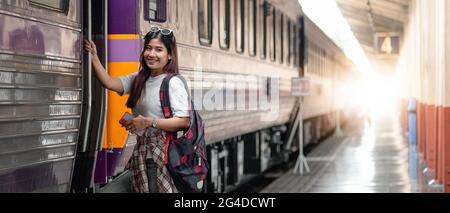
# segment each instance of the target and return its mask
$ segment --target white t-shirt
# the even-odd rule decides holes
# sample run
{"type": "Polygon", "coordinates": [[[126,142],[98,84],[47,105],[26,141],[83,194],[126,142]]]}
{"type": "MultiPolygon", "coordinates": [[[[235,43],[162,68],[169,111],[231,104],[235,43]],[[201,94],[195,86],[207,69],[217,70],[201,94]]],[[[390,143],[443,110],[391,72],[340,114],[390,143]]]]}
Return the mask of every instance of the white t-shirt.
{"type": "MultiPolygon", "coordinates": [[[[164,118],[163,112],[162,112],[159,94],[161,85],[163,80],[168,74],[162,74],[155,77],[150,77],[146,82],[145,89],[142,94],[140,99],[132,110],[134,116],[141,115],[145,117],[164,118]]],[[[188,99],[188,94],[183,82],[179,77],[175,77],[170,80],[169,85],[169,98],[172,111],[174,117],[189,117],[189,113],[188,108],[189,104],[188,99]]],[[[124,90],[123,94],[118,95],[125,95],[130,93],[133,81],[136,76],[137,76],[138,72],[136,72],[129,75],[119,77],[122,83],[124,90]]]]}

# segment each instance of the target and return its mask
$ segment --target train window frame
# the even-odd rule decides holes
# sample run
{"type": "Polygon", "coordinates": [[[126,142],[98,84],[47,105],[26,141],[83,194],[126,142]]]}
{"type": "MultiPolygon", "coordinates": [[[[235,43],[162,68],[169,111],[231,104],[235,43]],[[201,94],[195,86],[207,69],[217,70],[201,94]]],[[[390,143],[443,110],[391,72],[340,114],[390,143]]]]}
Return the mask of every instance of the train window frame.
{"type": "Polygon", "coordinates": [[[239,53],[244,53],[245,51],[245,1],[247,0],[235,0],[235,34],[236,32],[235,38],[236,52],[239,53]]]}
{"type": "Polygon", "coordinates": [[[39,0],[29,0],[29,4],[33,6],[46,9],[52,11],[62,13],[67,15],[69,8],[69,6],[70,0],[58,0],[61,2],[61,6],[60,8],[52,6],[47,3],[43,2],[39,0]]]}
{"type": "Polygon", "coordinates": [[[199,0],[197,2],[197,8],[198,8],[197,12],[198,18],[197,17],[198,27],[198,31],[199,41],[201,45],[206,46],[210,46],[212,45],[213,35],[213,29],[212,31],[213,25],[212,6],[212,0],[199,0]],[[207,20],[203,23],[206,23],[207,33],[206,37],[202,37],[201,26],[202,22],[201,24],[200,18],[203,16],[200,14],[201,2],[203,1],[207,4],[205,6],[207,10],[205,16],[207,20]]]}
{"type": "Polygon", "coordinates": [[[257,20],[258,16],[257,9],[257,0],[251,0],[249,1],[248,10],[248,17],[249,28],[248,26],[249,32],[249,42],[248,40],[249,46],[249,55],[254,57],[257,53],[257,20]]]}
{"type": "Polygon", "coordinates": [[[265,5],[269,4],[264,0],[259,0],[259,2],[261,6],[259,7],[258,8],[259,12],[260,28],[260,32],[262,37],[261,40],[261,47],[260,58],[264,60],[267,58],[267,42],[268,34],[267,36],[268,30],[267,22],[268,20],[265,9],[267,6],[265,5]]]}
{"type": "Polygon", "coordinates": [[[220,48],[224,50],[228,50],[230,47],[230,35],[231,25],[230,27],[231,19],[231,0],[219,0],[219,6],[218,10],[219,14],[219,44],[220,48]],[[225,38],[222,37],[225,36],[225,38]]]}
{"type": "Polygon", "coordinates": [[[158,23],[163,23],[167,21],[167,0],[144,0],[144,20],[151,21],[160,22],[158,23]],[[152,17],[152,13],[153,11],[153,15],[152,17]]]}

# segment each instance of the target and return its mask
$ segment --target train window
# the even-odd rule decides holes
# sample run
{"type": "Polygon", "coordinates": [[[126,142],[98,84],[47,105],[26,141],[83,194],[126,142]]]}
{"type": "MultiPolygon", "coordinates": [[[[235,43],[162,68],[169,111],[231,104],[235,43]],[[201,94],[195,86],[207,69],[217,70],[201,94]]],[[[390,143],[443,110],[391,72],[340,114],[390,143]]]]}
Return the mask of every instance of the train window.
{"type": "Polygon", "coordinates": [[[322,48],[319,48],[320,52],[319,57],[319,72],[320,70],[319,75],[321,77],[323,77],[324,73],[324,56],[322,50],[323,52],[322,48]]]}
{"type": "MultiPolygon", "coordinates": [[[[303,40],[300,41],[303,42],[303,47],[302,51],[304,55],[305,58],[304,59],[303,64],[297,66],[299,66],[304,65],[307,69],[306,65],[309,64],[310,58],[309,52],[307,51],[309,48],[309,41],[306,37],[302,37],[303,40]]],[[[303,74],[305,74],[310,71],[306,70],[305,70],[303,74]]],[[[296,63],[295,59],[295,55],[294,58],[294,64],[296,63]]],[[[296,27],[292,28],[295,29],[295,28],[296,27]]],[[[294,38],[296,38],[295,36],[294,38]]]]}
{"type": "Polygon", "coordinates": [[[322,73],[321,73],[323,78],[325,78],[326,74],[327,67],[326,66],[326,55],[323,55],[322,58],[322,73]]]}
{"type": "Polygon", "coordinates": [[[313,50],[315,51],[312,52],[314,60],[312,61],[314,62],[313,65],[314,63],[313,69],[314,67],[313,71],[314,75],[315,73],[317,77],[318,73],[318,56],[317,56],[315,44],[313,42],[314,48],[313,50]]]}
{"type": "Polygon", "coordinates": [[[280,56],[279,55],[280,60],[280,63],[283,63],[284,61],[284,43],[284,15],[282,14],[280,14],[280,18],[279,27],[280,37],[279,37],[280,42],[279,46],[280,48],[280,52],[279,50],[280,56]]]}
{"type": "Polygon", "coordinates": [[[259,0],[260,2],[264,1],[264,3],[259,3],[263,6],[259,8],[260,16],[261,32],[260,32],[262,37],[261,42],[261,59],[265,59],[267,54],[267,15],[265,9],[267,6],[267,2],[263,0],[259,0]]]}
{"type": "Polygon", "coordinates": [[[299,31],[297,26],[295,24],[293,27],[293,35],[294,39],[293,46],[293,50],[294,64],[295,66],[299,66],[299,61],[298,59],[299,55],[298,53],[300,45],[299,40],[299,31]]]}
{"type": "Polygon", "coordinates": [[[315,43],[314,44],[314,52],[313,52],[316,64],[315,65],[315,71],[316,75],[319,75],[320,73],[320,67],[319,69],[320,64],[320,60],[319,55],[317,51],[317,47],[315,43]]]}
{"type": "Polygon", "coordinates": [[[325,59],[325,77],[328,78],[329,78],[330,70],[330,66],[328,54],[327,55],[325,59]]]}
{"type": "Polygon", "coordinates": [[[323,52],[322,48],[319,48],[320,52],[319,57],[319,76],[323,78],[324,74],[324,56],[322,50],[323,52]]]}
{"type": "Polygon", "coordinates": [[[249,53],[251,56],[255,56],[256,54],[257,45],[256,44],[256,39],[257,41],[256,35],[257,27],[256,29],[257,23],[257,4],[256,0],[250,0],[249,7],[249,31],[249,53]]]}
{"type": "Polygon", "coordinates": [[[316,65],[317,69],[316,67],[317,71],[316,73],[319,77],[321,74],[321,60],[320,53],[316,51],[318,51],[318,48],[316,48],[315,57],[316,55],[316,65]]]}
{"type": "Polygon", "coordinates": [[[198,20],[199,36],[199,40],[201,44],[206,45],[210,45],[212,42],[212,0],[198,0],[198,20]]]}
{"type": "Polygon", "coordinates": [[[292,24],[290,20],[288,18],[287,25],[287,59],[286,61],[289,66],[291,62],[292,48],[292,32],[291,27],[292,29],[292,24]]]}
{"type": "Polygon", "coordinates": [[[69,4],[69,0],[29,0],[30,4],[35,6],[42,7],[47,9],[56,11],[64,13],[67,11],[69,4]]]}
{"type": "MultiPolygon", "coordinates": [[[[292,27],[292,48],[291,46],[292,54],[292,62],[294,65],[295,68],[297,65],[295,62],[295,56],[296,58],[295,51],[297,43],[297,38],[295,33],[296,27],[296,26],[293,22],[292,27]]],[[[307,52],[306,53],[307,55],[307,52]]]]}
{"type": "Polygon", "coordinates": [[[311,63],[311,68],[310,72],[313,73],[314,69],[312,69],[312,67],[315,62],[315,57],[313,53],[313,49],[312,51],[313,46],[311,42],[309,43],[310,45],[309,49],[310,48],[309,50],[308,48],[308,53],[310,56],[311,60],[310,65],[311,63]]]}
{"type": "Polygon", "coordinates": [[[167,0],[144,0],[144,16],[145,20],[159,22],[165,22],[167,19],[167,14],[166,10],[167,4],[167,0]]]}
{"type": "Polygon", "coordinates": [[[219,20],[220,18],[219,25],[220,30],[219,34],[220,46],[223,49],[227,49],[229,48],[230,34],[230,0],[220,0],[219,9],[219,20]]]}
{"type": "Polygon", "coordinates": [[[271,30],[270,35],[271,33],[270,46],[270,59],[273,61],[277,60],[276,59],[276,38],[277,32],[276,34],[277,19],[276,15],[277,13],[275,8],[273,8],[272,13],[271,26],[271,30]]]}
{"type": "Polygon", "coordinates": [[[315,63],[316,63],[315,59],[315,55],[313,50],[314,48],[313,43],[310,42],[310,49],[308,51],[311,57],[311,63],[310,61],[311,66],[310,73],[315,74],[315,63]]]}
{"type": "Polygon", "coordinates": [[[322,48],[319,47],[318,50],[319,48],[318,60],[319,58],[319,76],[322,77],[323,75],[323,59],[322,48]]]}
{"type": "Polygon", "coordinates": [[[311,43],[312,51],[312,53],[314,60],[313,59],[314,64],[314,68],[313,72],[314,70],[313,74],[314,72],[317,76],[318,71],[317,70],[317,56],[316,52],[317,52],[315,43],[311,43]]]}
{"type": "Polygon", "coordinates": [[[244,52],[244,47],[245,41],[244,43],[245,27],[245,1],[243,0],[236,0],[235,8],[236,8],[235,12],[236,22],[235,24],[236,28],[236,51],[240,53],[244,52]]]}
{"type": "Polygon", "coordinates": [[[314,53],[313,51],[315,58],[315,71],[316,75],[318,75],[319,77],[320,73],[320,58],[318,50],[318,48],[314,42],[314,53]]]}

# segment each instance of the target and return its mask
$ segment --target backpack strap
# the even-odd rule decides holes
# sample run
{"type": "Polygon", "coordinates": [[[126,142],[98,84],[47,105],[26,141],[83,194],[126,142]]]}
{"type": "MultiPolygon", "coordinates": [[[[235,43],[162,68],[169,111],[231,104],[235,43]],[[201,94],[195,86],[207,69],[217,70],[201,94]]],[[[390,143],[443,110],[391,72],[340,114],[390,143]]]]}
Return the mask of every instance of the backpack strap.
{"type": "Polygon", "coordinates": [[[170,104],[169,91],[169,85],[170,79],[176,75],[177,74],[168,74],[163,80],[163,81],[160,88],[160,99],[162,110],[165,119],[170,118],[173,116],[173,115],[170,104]]]}
{"type": "Polygon", "coordinates": [[[176,76],[182,81],[185,87],[186,91],[188,95],[188,102],[189,106],[188,107],[189,115],[192,116],[192,112],[194,108],[193,100],[191,99],[187,85],[186,81],[183,77],[178,74],[168,74],[163,80],[160,90],[160,100],[163,114],[165,119],[173,117],[173,114],[170,103],[169,88],[169,83],[172,78],[176,76]]]}
{"type": "MultiPolygon", "coordinates": [[[[161,106],[164,117],[164,118],[168,119],[173,117],[173,114],[170,103],[169,88],[169,83],[172,78],[176,76],[177,76],[183,81],[186,91],[188,95],[188,99],[190,100],[188,108],[190,119],[190,128],[193,123],[192,124],[193,119],[196,119],[192,116],[195,116],[192,109],[193,105],[192,99],[190,98],[188,89],[187,84],[184,78],[183,78],[177,74],[168,74],[163,80],[163,81],[160,88],[160,98],[161,106]]],[[[165,150],[165,155],[164,164],[168,164],[168,149],[170,141],[177,138],[177,134],[176,132],[172,132],[166,131],[165,150]]]]}
{"type": "MultiPolygon", "coordinates": [[[[160,101],[163,114],[166,119],[173,117],[173,115],[170,104],[169,91],[169,83],[171,78],[175,76],[175,74],[168,74],[163,80],[163,81],[160,88],[160,101]]],[[[175,133],[170,132],[166,130],[166,136],[164,150],[165,155],[163,163],[166,165],[167,163],[168,165],[168,150],[169,144],[172,139],[172,138],[176,138],[175,133]]]]}

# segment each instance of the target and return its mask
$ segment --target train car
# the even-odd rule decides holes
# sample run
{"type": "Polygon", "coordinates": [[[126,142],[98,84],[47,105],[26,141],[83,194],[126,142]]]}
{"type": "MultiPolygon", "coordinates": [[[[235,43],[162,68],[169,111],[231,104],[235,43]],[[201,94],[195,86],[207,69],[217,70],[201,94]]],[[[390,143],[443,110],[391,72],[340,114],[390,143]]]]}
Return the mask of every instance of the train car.
{"type": "Polygon", "coordinates": [[[34,0],[0,1],[0,192],[127,192],[128,173],[125,167],[137,140],[118,124],[119,117],[128,110],[125,106],[126,98],[105,90],[94,77],[90,65],[90,56],[82,51],[82,38],[91,38],[97,43],[100,59],[111,75],[120,76],[138,71],[143,38],[153,24],[173,29],[178,43],[180,72],[187,79],[196,107],[204,118],[210,168],[206,189],[211,192],[227,192],[254,176],[262,173],[275,164],[285,162],[287,154],[295,150],[285,144],[299,101],[290,95],[292,77],[311,76],[315,91],[310,97],[306,98],[305,139],[315,142],[331,132],[336,124],[335,115],[342,109],[335,100],[340,100],[333,92],[339,83],[339,76],[351,72],[351,63],[339,63],[345,58],[340,50],[311,22],[303,15],[298,0],[131,0],[85,1],[65,0],[54,1],[34,0]]]}
{"type": "Polygon", "coordinates": [[[311,95],[304,98],[305,103],[304,120],[305,146],[314,144],[333,133],[337,126],[338,121],[340,126],[345,124],[347,120],[351,119],[354,114],[348,111],[353,111],[357,107],[354,102],[349,101],[350,95],[348,86],[360,80],[361,76],[353,63],[335,43],[312,21],[305,15],[303,19],[305,28],[304,35],[304,42],[305,46],[303,50],[305,54],[304,63],[304,76],[310,79],[311,83],[311,95]]]}

